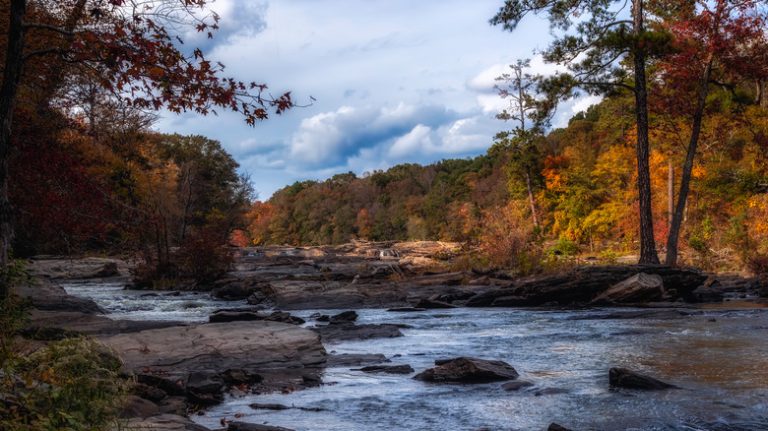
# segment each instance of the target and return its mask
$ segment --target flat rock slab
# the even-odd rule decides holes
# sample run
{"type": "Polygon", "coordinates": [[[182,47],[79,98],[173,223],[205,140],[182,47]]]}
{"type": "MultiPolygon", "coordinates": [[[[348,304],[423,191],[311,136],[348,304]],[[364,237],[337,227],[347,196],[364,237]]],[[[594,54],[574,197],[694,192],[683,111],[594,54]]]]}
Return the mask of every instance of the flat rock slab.
{"type": "Polygon", "coordinates": [[[678,387],[649,376],[645,375],[623,368],[611,368],[609,371],[609,383],[611,387],[646,390],[656,390],[673,389],[678,387]]]}
{"type": "Polygon", "coordinates": [[[129,419],[125,422],[121,421],[119,426],[113,428],[113,431],[127,430],[136,431],[210,431],[209,429],[195,423],[184,417],[170,414],[165,414],[146,418],[137,418],[129,419]]]}
{"type": "Polygon", "coordinates": [[[109,318],[104,315],[76,312],[32,310],[29,325],[30,331],[38,330],[43,331],[47,328],[58,328],[86,335],[97,335],[104,336],[136,332],[147,330],[186,325],[182,322],[166,321],[147,321],[117,320],[109,318]]]}
{"type": "Polygon", "coordinates": [[[219,310],[209,316],[209,323],[217,323],[241,321],[267,321],[280,322],[298,325],[305,324],[304,320],[298,317],[290,315],[289,313],[276,311],[269,314],[256,311],[242,310],[219,310]]]}
{"type": "Polygon", "coordinates": [[[334,325],[320,326],[312,329],[318,332],[324,341],[364,340],[378,338],[393,338],[403,336],[398,325],[390,324],[365,324],[361,325],[347,324],[332,324],[334,325]]]}
{"type": "Polygon", "coordinates": [[[460,357],[451,359],[435,361],[436,367],[429,369],[413,377],[415,379],[430,382],[482,383],[516,379],[519,375],[513,367],[506,362],[495,360],[488,360],[465,357],[460,357]]]}
{"type": "Polygon", "coordinates": [[[241,370],[260,374],[272,370],[285,370],[300,373],[302,369],[319,367],[325,363],[326,353],[316,333],[290,324],[266,321],[246,321],[248,322],[216,323],[158,329],[101,337],[101,341],[115,350],[124,362],[124,369],[131,373],[158,376],[173,380],[187,378],[194,373],[221,374],[228,370],[241,370]]]}

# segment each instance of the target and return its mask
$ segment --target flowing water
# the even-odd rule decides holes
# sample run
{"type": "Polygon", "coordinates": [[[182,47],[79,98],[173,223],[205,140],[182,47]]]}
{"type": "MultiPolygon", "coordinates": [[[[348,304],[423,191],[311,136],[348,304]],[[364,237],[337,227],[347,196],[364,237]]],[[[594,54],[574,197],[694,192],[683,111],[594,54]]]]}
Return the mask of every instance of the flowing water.
{"type": "MultiPolygon", "coordinates": [[[[618,310],[550,311],[524,309],[457,309],[395,314],[381,310],[361,310],[359,323],[403,323],[412,328],[403,330],[404,337],[326,344],[329,353],[384,353],[393,364],[410,364],[417,372],[431,366],[436,358],[470,356],[507,361],[534,387],[506,393],[499,383],[475,385],[429,384],[414,380],[408,375],[379,375],[353,371],[351,367],[327,368],[323,386],[291,393],[232,397],[193,420],[214,429],[223,418],[281,426],[297,430],[542,430],[553,421],[577,430],[768,430],[768,309],[726,307],[679,319],[650,318],[604,319],[618,310]],[[656,392],[612,390],[608,387],[607,369],[618,366],[630,368],[678,385],[681,389],[656,392]],[[250,409],[250,403],[276,403],[320,411],[293,409],[275,411],[250,409]]],[[[66,285],[70,293],[91,297],[120,318],[203,320],[212,309],[232,304],[214,301],[204,295],[148,296],[105,286],[66,285]]],[[[317,311],[329,314],[336,310],[304,310],[295,314],[305,318],[317,311]]]]}

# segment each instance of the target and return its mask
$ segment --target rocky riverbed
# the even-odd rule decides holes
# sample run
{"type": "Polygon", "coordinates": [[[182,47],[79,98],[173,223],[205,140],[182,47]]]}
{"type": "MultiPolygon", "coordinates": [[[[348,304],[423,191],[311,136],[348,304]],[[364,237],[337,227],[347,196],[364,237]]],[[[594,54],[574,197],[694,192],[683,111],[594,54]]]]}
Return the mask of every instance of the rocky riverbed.
{"type": "Polygon", "coordinates": [[[383,244],[359,243],[341,247],[309,248],[275,247],[243,250],[233,271],[209,291],[130,291],[129,265],[113,259],[38,259],[30,266],[39,282],[19,293],[31,297],[35,306],[29,331],[70,331],[92,335],[114,349],[123,358],[125,371],[139,382],[127,403],[125,415],[130,426],[171,430],[238,429],[353,430],[426,429],[546,429],[552,421],[573,429],[768,429],[766,342],[768,315],[759,298],[761,286],[757,280],[733,276],[714,276],[694,270],[644,266],[577,267],[560,274],[523,278],[505,272],[451,271],[450,260],[458,250],[456,244],[434,243],[383,244]],[[658,386],[659,391],[646,391],[636,385],[658,386]]]}

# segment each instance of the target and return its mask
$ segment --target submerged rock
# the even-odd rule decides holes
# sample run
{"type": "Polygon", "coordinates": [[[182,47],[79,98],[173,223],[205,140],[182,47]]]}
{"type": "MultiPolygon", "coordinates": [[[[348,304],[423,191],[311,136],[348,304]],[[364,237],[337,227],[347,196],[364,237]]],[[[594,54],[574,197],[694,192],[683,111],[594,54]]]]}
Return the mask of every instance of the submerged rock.
{"type": "Polygon", "coordinates": [[[375,373],[398,374],[409,374],[414,372],[414,369],[410,365],[404,364],[406,365],[378,365],[368,366],[357,369],[353,369],[353,371],[362,371],[368,373],[375,373]]]}
{"type": "Polygon", "coordinates": [[[381,354],[332,354],[327,357],[326,367],[360,366],[366,364],[377,364],[387,362],[389,362],[385,355],[381,354]]]}
{"type": "Polygon", "coordinates": [[[570,429],[556,423],[552,423],[548,426],[547,431],[571,431],[570,429]]]}
{"type": "Polygon", "coordinates": [[[300,407],[288,406],[283,404],[273,403],[253,403],[248,406],[252,409],[257,410],[266,410],[279,411],[293,409],[310,412],[319,412],[324,410],[320,408],[310,407],[300,407]]]}
{"type": "Polygon", "coordinates": [[[641,374],[627,369],[614,367],[609,370],[609,383],[611,387],[616,387],[632,389],[649,390],[660,390],[677,388],[677,386],[658,380],[652,377],[641,374]]]}
{"type": "Polygon", "coordinates": [[[506,391],[517,391],[524,388],[535,386],[532,382],[521,380],[517,381],[513,381],[505,383],[500,387],[506,391]]]}
{"type": "Polygon", "coordinates": [[[258,424],[254,424],[242,422],[230,422],[227,427],[227,431],[293,431],[293,430],[281,427],[273,426],[258,424]]]}
{"type": "Polygon", "coordinates": [[[513,367],[506,362],[495,360],[487,360],[465,357],[460,357],[451,359],[435,361],[436,367],[424,371],[414,376],[414,379],[430,382],[486,383],[496,381],[511,380],[516,379],[519,375],[513,367]]]}

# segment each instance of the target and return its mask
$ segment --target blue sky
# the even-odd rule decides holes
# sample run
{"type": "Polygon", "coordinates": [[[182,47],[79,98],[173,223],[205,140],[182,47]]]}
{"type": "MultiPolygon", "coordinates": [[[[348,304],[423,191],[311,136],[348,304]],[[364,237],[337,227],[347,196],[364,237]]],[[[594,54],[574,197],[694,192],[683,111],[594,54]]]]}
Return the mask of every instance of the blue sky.
{"type": "MultiPolygon", "coordinates": [[[[503,0],[407,0],[218,0],[210,7],[221,15],[221,30],[212,42],[187,35],[187,44],[202,43],[208,57],[226,64],[226,74],[242,80],[267,83],[276,95],[290,89],[298,103],[308,103],[310,96],[317,100],[310,107],[298,108],[249,128],[237,114],[227,113],[211,116],[163,114],[156,126],[159,131],[204,135],[222,142],[249,175],[261,199],[266,199],[279,188],[298,180],[327,178],[337,173],[351,171],[359,174],[405,162],[427,163],[446,158],[469,157],[484,153],[491,144],[493,135],[508,126],[493,117],[505,104],[493,91],[494,78],[518,58],[532,58],[533,72],[545,73],[554,69],[534,56],[534,50],[545,48],[550,40],[547,22],[531,17],[512,34],[487,24],[503,0]]],[[[595,98],[583,98],[562,106],[554,122],[556,126],[564,124],[570,116],[594,102],[595,98]]]]}

